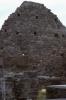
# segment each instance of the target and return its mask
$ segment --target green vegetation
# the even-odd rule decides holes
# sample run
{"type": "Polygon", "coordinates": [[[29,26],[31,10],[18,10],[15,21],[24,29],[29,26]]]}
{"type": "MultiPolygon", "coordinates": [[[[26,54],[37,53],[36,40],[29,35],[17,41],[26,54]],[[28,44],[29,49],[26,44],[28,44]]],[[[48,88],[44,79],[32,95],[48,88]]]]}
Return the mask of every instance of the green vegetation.
{"type": "Polygon", "coordinates": [[[41,89],[38,93],[37,100],[46,100],[46,89],[41,89]]]}

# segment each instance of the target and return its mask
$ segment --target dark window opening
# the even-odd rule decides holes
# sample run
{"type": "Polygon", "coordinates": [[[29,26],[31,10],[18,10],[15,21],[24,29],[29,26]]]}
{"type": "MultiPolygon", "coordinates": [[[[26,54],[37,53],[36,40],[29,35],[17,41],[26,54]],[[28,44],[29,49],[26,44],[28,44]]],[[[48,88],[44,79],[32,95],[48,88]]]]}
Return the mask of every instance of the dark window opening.
{"type": "Polygon", "coordinates": [[[20,32],[16,32],[17,36],[19,33],[20,32]]]}
{"type": "Polygon", "coordinates": [[[0,68],[3,68],[3,65],[0,65],[0,68]]]}
{"type": "Polygon", "coordinates": [[[54,36],[58,38],[59,37],[57,33],[54,35],[54,36]]]}
{"type": "Polygon", "coordinates": [[[36,19],[38,19],[38,16],[36,16],[36,19]]]}
{"type": "Polygon", "coordinates": [[[64,57],[64,53],[59,54],[63,57],[64,57]]]}
{"type": "Polygon", "coordinates": [[[55,20],[56,24],[58,21],[58,19],[56,17],[55,20]]]}
{"type": "Polygon", "coordinates": [[[4,31],[7,32],[6,28],[4,31]]]}
{"type": "Polygon", "coordinates": [[[64,37],[64,34],[62,34],[62,37],[64,37]]]}
{"type": "Polygon", "coordinates": [[[38,33],[34,32],[34,36],[35,35],[38,33]]]}
{"type": "Polygon", "coordinates": [[[20,16],[19,12],[17,15],[18,16],[20,16]]]}
{"type": "Polygon", "coordinates": [[[3,49],[3,47],[0,48],[1,49],[3,49]]]}

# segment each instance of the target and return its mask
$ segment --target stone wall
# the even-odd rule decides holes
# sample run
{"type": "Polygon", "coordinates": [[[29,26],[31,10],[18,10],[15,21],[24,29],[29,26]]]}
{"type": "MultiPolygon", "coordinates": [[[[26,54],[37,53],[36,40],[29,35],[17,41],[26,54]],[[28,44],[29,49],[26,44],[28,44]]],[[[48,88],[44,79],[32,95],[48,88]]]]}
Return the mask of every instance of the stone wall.
{"type": "Polygon", "coordinates": [[[15,12],[11,14],[5,22],[0,31],[0,73],[0,78],[1,76],[0,82],[1,80],[0,84],[3,85],[4,91],[1,87],[0,97],[1,95],[2,100],[5,98],[8,100],[12,100],[16,99],[17,100],[21,100],[25,98],[32,98],[33,100],[36,99],[36,96],[39,90],[47,85],[54,84],[60,84],[65,83],[65,81],[61,79],[63,78],[66,79],[66,70],[65,72],[66,63],[65,58],[66,60],[66,29],[62,24],[55,14],[54,14],[42,4],[31,2],[29,2],[25,1],[21,6],[17,8],[15,12]],[[54,79],[51,77],[55,77],[55,78],[59,77],[59,80],[54,79]],[[43,76],[43,78],[38,78],[38,76],[43,76]],[[21,74],[25,73],[24,75],[21,74]],[[27,73],[28,71],[28,74],[25,74],[27,73]],[[4,77],[7,76],[6,78],[4,77]],[[10,74],[10,78],[9,76],[10,74]]]}

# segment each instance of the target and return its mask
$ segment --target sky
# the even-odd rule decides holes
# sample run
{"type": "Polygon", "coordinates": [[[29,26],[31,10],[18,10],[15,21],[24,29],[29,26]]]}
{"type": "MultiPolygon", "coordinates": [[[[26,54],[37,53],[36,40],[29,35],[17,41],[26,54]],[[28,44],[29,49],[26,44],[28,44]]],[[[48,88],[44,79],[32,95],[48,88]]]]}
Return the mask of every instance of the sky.
{"type": "MultiPolygon", "coordinates": [[[[61,22],[66,26],[66,0],[26,0],[27,1],[31,1],[35,2],[42,3],[48,8],[51,9],[52,12],[57,15],[61,22]]],[[[0,0],[0,30],[4,22],[8,17],[11,13],[15,12],[16,8],[20,6],[23,2],[24,1],[26,1],[24,0],[0,0]]]]}

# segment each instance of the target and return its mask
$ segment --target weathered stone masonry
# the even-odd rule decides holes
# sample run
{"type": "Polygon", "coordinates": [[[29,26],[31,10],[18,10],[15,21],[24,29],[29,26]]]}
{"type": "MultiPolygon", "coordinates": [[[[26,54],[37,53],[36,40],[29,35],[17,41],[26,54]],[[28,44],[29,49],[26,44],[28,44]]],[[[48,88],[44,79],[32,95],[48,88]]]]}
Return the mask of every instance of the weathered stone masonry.
{"type": "Polygon", "coordinates": [[[0,31],[0,89],[0,100],[21,100],[25,98],[32,98],[33,100],[36,99],[37,94],[39,89],[40,89],[50,84],[61,84],[66,82],[64,80],[66,76],[66,60],[65,62],[66,56],[66,29],[59,20],[55,14],[54,14],[42,4],[31,2],[29,2],[25,1],[21,6],[16,9],[15,13],[12,13],[5,22],[0,31]],[[56,81],[56,79],[53,80],[52,77],[59,77],[59,80],[56,81]],[[38,76],[42,76],[45,78],[38,78],[38,76]],[[47,79],[48,76],[50,79],[51,80],[47,79]]]}

